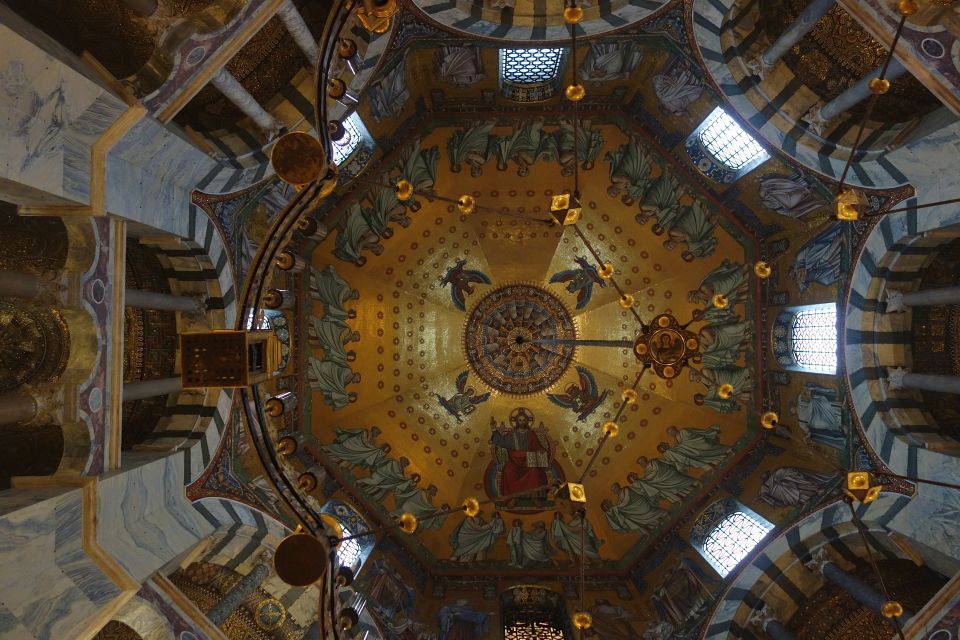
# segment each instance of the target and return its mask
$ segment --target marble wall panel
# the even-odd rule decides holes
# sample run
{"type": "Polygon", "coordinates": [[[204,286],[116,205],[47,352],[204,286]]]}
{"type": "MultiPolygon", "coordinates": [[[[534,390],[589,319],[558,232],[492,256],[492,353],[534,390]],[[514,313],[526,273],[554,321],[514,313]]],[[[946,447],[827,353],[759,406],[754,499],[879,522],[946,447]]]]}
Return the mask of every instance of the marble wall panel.
{"type": "Polygon", "coordinates": [[[183,452],[177,453],[114,476],[101,479],[98,494],[98,541],[136,580],[141,582],[168,562],[194,545],[213,531],[214,527],[186,499],[183,488],[183,452]]]}
{"type": "Polygon", "coordinates": [[[0,191],[6,199],[16,202],[36,202],[29,194],[34,191],[80,203],[89,202],[90,145],[124,110],[125,106],[121,100],[71,67],[44,51],[10,26],[9,12],[0,13],[0,81],[0,191]],[[13,183],[9,189],[3,186],[4,180],[13,183]]]}
{"type": "Polygon", "coordinates": [[[207,175],[218,166],[216,162],[195,148],[191,144],[151,118],[143,118],[110,150],[107,158],[106,179],[106,206],[110,213],[182,236],[189,237],[189,225],[190,191],[207,175]]]}
{"type": "Polygon", "coordinates": [[[71,638],[75,629],[105,604],[120,594],[120,590],[113,583],[85,553],[82,546],[82,498],[80,489],[75,489],[0,517],[0,603],[0,638],[71,638]]]}

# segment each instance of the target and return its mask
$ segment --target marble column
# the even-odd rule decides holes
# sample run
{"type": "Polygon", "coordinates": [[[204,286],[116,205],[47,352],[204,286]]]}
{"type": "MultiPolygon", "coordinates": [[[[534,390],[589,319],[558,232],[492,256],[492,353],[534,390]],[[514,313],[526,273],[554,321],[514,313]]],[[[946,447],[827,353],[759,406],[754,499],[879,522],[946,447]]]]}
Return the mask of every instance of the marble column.
{"type": "MultiPolygon", "coordinates": [[[[806,564],[809,569],[819,572],[826,578],[841,588],[862,605],[879,615],[886,600],[885,596],[879,591],[824,557],[822,553],[806,564]]],[[[913,615],[909,612],[904,611],[903,615],[899,617],[901,623],[913,615]]]]}
{"type": "MultiPolygon", "coordinates": [[[[818,103],[811,108],[806,117],[811,128],[819,134],[829,121],[863,101],[872,95],[869,88],[870,81],[880,76],[882,66],[868,73],[845,91],[832,100],[825,104],[818,103]]],[[[905,74],[907,69],[895,58],[890,61],[885,78],[891,81],[905,74]]]]}
{"type": "Polygon", "coordinates": [[[279,129],[279,124],[234,77],[226,68],[220,68],[211,80],[212,84],[239,109],[246,115],[251,118],[258,127],[264,131],[268,139],[272,139],[279,129]]]}
{"type": "Polygon", "coordinates": [[[135,13],[143,17],[148,17],[154,14],[158,7],[158,0],[122,0],[122,3],[132,10],[135,13]]]}
{"type": "Polygon", "coordinates": [[[295,41],[307,58],[311,66],[318,64],[319,53],[316,41],[302,16],[291,0],[285,0],[279,9],[277,14],[295,41]]]}
{"type": "Polygon", "coordinates": [[[904,312],[910,307],[916,307],[960,304],[960,286],[954,286],[944,288],[930,289],[912,292],[904,292],[890,289],[886,289],[886,312],[904,312]]]}
{"type": "Polygon", "coordinates": [[[6,297],[32,299],[36,298],[40,295],[43,283],[42,279],[35,275],[28,273],[14,271],[0,270],[0,297],[6,297]]]}
{"type": "Polygon", "coordinates": [[[176,295],[132,289],[125,289],[125,305],[136,308],[170,311],[178,311],[200,315],[206,311],[206,302],[203,296],[190,296],[176,295]]]}
{"type": "Polygon", "coordinates": [[[126,383],[123,386],[123,393],[122,398],[124,402],[143,399],[167,394],[176,393],[182,390],[182,381],[180,377],[174,377],[150,380],[143,380],[126,383]]]}
{"type": "Polygon", "coordinates": [[[889,387],[891,390],[910,389],[955,394],[960,394],[960,376],[911,373],[908,369],[901,367],[887,369],[889,387]]]}
{"type": "Polygon", "coordinates": [[[233,587],[223,597],[211,610],[206,613],[207,617],[214,625],[219,626],[241,605],[243,601],[257,590],[270,575],[270,567],[265,564],[258,564],[233,587]]]}
{"type": "Polygon", "coordinates": [[[753,611],[748,619],[748,622],[763,630],[771,640],[793,640],[793,635],[777,618],[775,613],[770,606],[765,604],[762,609],[753,611]]]}
{"type": "Polygon", "coordinates": [[[39,408],[36,399],[30,395],[15,392],[13,393],[0,394],[0,425],[9,425],[22,423],[32,421],[36,416],[39,408]]]}
{"type": "Polygon", "coordinates": [[[780,35],[771,46],[756,59],[747,64],[750,71],[762,79],[765,75],[782,56],[812,29],[815,25],[835,4],[837,0],[812,0],[785,32],[780,35]]]}

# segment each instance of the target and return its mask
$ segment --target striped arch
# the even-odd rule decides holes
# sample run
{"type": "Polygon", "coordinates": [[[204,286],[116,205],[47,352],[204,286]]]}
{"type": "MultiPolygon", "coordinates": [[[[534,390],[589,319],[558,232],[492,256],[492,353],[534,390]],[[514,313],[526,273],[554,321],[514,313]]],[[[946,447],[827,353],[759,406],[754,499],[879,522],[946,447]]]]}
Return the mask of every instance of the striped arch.
{"type": "Polygon", "coordinates": [[[922,268],[934,258],[942,245],[955,239],[955,235],[930,232],[960,224],[960,209],[937,208],[911,214],[895,214],[886,216],[872,229],[852,274],[846,309],[844,344],[846,375],[853,405],[868,444],[894,472],[915,477],[943,477],[960,473],[960,443],[939,435],[935,420],[925,411],[920,395],[908,390],[890,391],[885,381],[887,367],[910,366],[912,359],[910,344],[912,313],[886,313],[885,291],[889,283],[895,283],[895,288],[905,290],[918,285],[922,268]]]}
{"type": "MultiPolygon", "coordinates": [[[[192,503],[216,529],[210,536],[204,550],[191,561],[216,564],[243,574],[249,573],[254,565],[270,561],[262,555],[264,551],[273,552],[290,530],[277,521],[247,506],[224,499],[206,498],[192,503]]],[[[280,601],[299,622],[306,624],[316,619],[320,595],[317,587],[293,587],[283,582],[275,575],[271,575],[261,586],[273,597],[280,601]]]]}
{"type": "MultiPolygon", "coordinates": [[[[513,11],[485,7],[485,3],[475,0],[414,0],[413,5],[429,19],[449,29],[472,36],[520,43],[568,41],[570,36],[569,27],[565,24],[546,25],[546,21],[530,15],[514,17],[513,11]]],[[[646,18],[670,3],[666,0],[607,0],[594,8],[584,3],[586,19],[578,24],[578,33],[588,37],[603,34],[628,26],[646,18]]],[[[548,6],[545,1],[537,12],[543,14],[548,6]]],[[[553,3],[559,12],[560,3],[553,3]]]]}
{"type": "Polygon", "coordinates": [[[149,602],[138,596],[134,596],[113,616],[112,620],[122,623],[137,633],[142,640],[167,640],[173,636],[173,631],[169,622],[153,603],[149,602]]]}
{"type": "MultiPolygon", "coordinates": [[[[247,532],[248,537],[261,540],[268,535],[280,540],[291,531],[284,524],[269,516],[246,505],[227,499],[210,497],[194,501],[192,505],[209,524],[223,536],[230,532],[243,531],[247,532]]],[[[214,538],[219,534],[213,533],[214,538]]]]}
{"type": "MultiPolygon", "coordinates": [[[[823,578],[804,566],[815,554],[824,548],[828,559],[847,569],[865,563],[866,551],[847,504],[835,502],[803,518],[792,526],[780,532],[745,563],[719,595],[701,636],[706,640],[759,637],[763,633],[748,623],[751,613],[764,607],[765,602],[775,602],[777,618],[786,622],[805,601],[823,585],[823,578]]],[[[857,510],[875,554],[879,550],[880,557],[911,559],[889,535],[895,532],[910,540],[911,546],[919,551],[931,568],[950,577],[960,564],[956,559],[939,557],[933,549],[942,543],[931,530],[910,523],[911,518],[918,518],[918,511],[934,507],[932,501],[891,493],[884,493],[871,505],[859,505],[857,510]]]]}
{"type": "MultiPolygon", "coordinates": [[[[859,118],[842,117],[831,123],[824,137],[816,135],[797,121],[818,98],[783,65],[779,65],[775,75],[758,85],[746,67],[747,50],[759,50],[758,39],[761,33],[756,23],[760,8],[758,3],[729,0],[692,0],[693,44],[710,79],[745,125],[771,148],[781,149],[786,155],[809,168],[832,178],[840,178],[859,124],[859,118]]],[[[867,130],[862,147],[866,154],[853,165],[846,181],[854,185],[875,188],[889,188],[906,184],[908,180],[883,149],[904,125],[896,125],[872,131],[867,130]]]]}

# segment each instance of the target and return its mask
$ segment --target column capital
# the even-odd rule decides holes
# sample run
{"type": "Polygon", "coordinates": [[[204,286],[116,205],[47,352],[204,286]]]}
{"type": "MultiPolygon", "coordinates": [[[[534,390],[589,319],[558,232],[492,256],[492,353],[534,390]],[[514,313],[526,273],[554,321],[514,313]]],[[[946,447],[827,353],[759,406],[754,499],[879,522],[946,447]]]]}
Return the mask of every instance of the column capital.
{"type": "Polygon", "coordinates": [[[769,72],[774,68],[774,64],[769,64],[764,60],[762,55],[757,56],[746,60],[746,67],[751,74],[757,77],[762,81],[769,72]]]}
{"type": "Polygon", "coordinates": [[[747,623],[754,625],[763,631],[767,624],[772,621],[778,621],[776,614],[768,604],[764,603],[760,609],[753,609],[747,619],[747,623]]]}
{"type": "Polygon", "coordinates": [[[822,135],[824,129],[828,121],[821,114],[822,109],[827,105],[822,101],[818,101],[810,107],[802,119],[807,122],[809,130],[818,135],[822,135]]]}
{"type": "Polygon", "coordinates": [[[831,562],[827,557],[825,547],[819,547],[811,554],[811,558],[804,563],[806,568],[816,573],[823,574],[823,570],[826,564],[831,562]]]}
{"type": "Polygon", "coordinates": [[[901,313],[906,311],[908,307],[904,299],[904,292],[898,290],[886,289],[886,311],[901,313]]]}
{"type": "Polygon", "coordinates": [[[905,376],[910,373],[908,369],[903,367],[893,367],[887,369],[887,381],[890,390],[900,390],[905,388],[905,376]]]}

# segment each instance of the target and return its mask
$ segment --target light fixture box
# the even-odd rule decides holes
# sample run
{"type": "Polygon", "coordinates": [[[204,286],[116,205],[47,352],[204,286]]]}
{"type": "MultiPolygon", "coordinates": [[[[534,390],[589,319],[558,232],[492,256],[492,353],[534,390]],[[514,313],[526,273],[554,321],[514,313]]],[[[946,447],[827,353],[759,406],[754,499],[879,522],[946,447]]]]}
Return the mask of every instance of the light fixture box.
{"type": "Polygon", "coordinates": [[[582,206],[580,200],[575,196],[571,194],[561,194],[552,196],[550,208],[551,216],[558,224],[566,226],[575,224],[579,219],[582,212],[582,206]]]}

